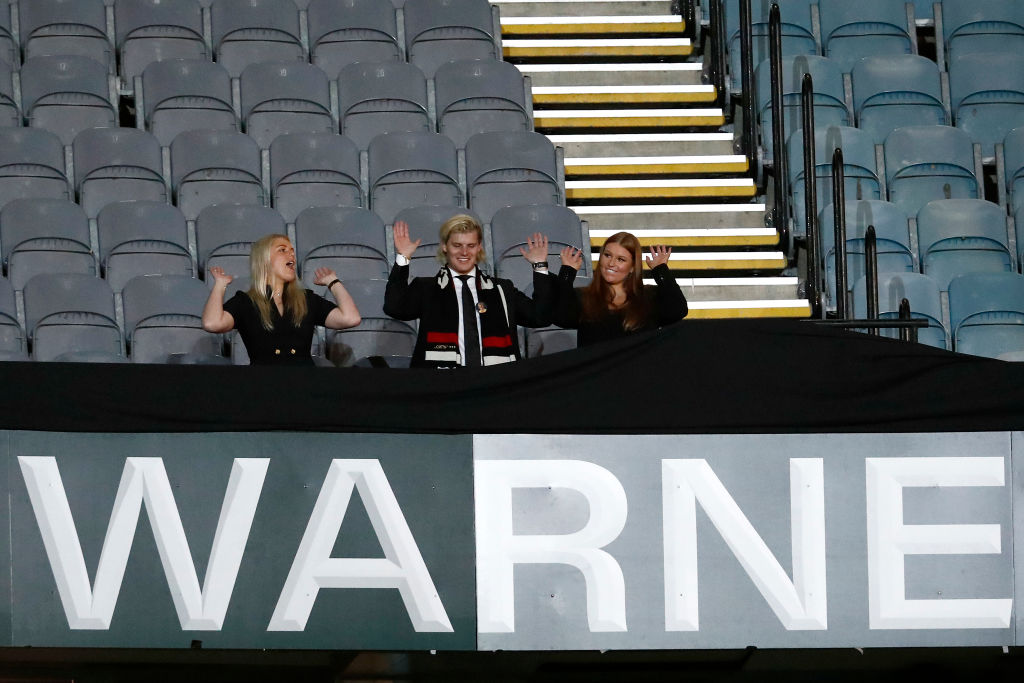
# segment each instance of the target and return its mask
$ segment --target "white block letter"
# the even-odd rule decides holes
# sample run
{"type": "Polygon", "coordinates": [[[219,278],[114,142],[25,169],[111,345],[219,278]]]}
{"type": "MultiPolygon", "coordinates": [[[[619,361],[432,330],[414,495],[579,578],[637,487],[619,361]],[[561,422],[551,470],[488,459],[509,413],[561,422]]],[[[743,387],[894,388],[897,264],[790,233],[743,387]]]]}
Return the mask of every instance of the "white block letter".
{"type": "Polygon", "coordinates": [[[910,457],[904,458],[866,458],[867,535],[868,543],[870,629],[1006,628],[1010,626],[1012,599],[947,599],[907,600],[905,590],[904,557],[913,554],[999,554],[1001,550],[1000,525],[903,525],[903,488],[908,487],[980,486],[1004,486],[1004,460],[1000,457],[910,457]]]}
{"type": "Polygon", "coordinates": [[[453,629],[413,537],[379,461],[367,459],[337,460],[332,462],[269,625],[267,631],[300,631],[304,629],[320,588],[398,588],[416,632],[449,632],[453,629]],[[384,559],[362,558],[332,558],[330,554],[335,544],[354,488],[358,490],[384,554],[384,559]]]}
{"type": "Polygon", "coordinates": [[[97,567],[95,583],[91,588],[79,539],[55,458],[22,456],[19,462],[69,624],[72,629],[108,630],[115,607],[143,503],[152,526],[160,557],[181,625],[183,630],[218,630],[222,627],[269,463],[269,459],[236,459],[233,464],[217,527],[202,589],[199,584],[192,558],[162,459],[131,457],[126,460],[97,567]]]}
{"type": "Polygon", "coordinates": [[[475,461],[475,489],[477,558],[478,631],[484,633],[505,633],[515,631],[513,568],[515,564],[565,564],[577,568],[583,575],[586,587],[588,623],[591,631],[626,631],[624,578],[620,566],[613,557],[601,549],[618,537],[626,522],[627,507],[626,496],[621,484],[608,470],[590,462],[565,460],[475,461]],[[513,535],[512,491],[517,488],[567,488],[581,493],[589,503],[590,517],[584,527],[570,534],[513,535]]]}
{"type": "Polygon", "coordinates": [[[665,614],[667,631],[695,631],[699,629],[696,511],[698,501],[739,562],[787,630],[823,630],[827,628],[826,573],[823,460],[813,459],[790,459],[791,520],[793,581],[786,573],[705,460],[663,460],[664,551],[665,571],[665,614]]]}

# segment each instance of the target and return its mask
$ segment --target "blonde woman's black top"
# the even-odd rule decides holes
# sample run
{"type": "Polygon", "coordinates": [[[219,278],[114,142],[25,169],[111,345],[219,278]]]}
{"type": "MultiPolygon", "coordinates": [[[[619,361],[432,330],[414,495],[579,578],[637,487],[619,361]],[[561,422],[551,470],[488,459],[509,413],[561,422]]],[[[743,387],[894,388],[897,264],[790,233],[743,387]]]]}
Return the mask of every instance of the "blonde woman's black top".
{"type": "Polygon", "coordinates": [[[271,305],[272,330],[264,329],[257,307],[246,292],[238,292],[224,304],[224,310],[233,316],[236,331],[240,334],[252,365],[312,365],[311,344],[315,326],[324,324],[329,313],[335,308],[335,304],[306,289],[307,314],[298,327],[294,325],[290,316],[281,317],[276,306],[271,305]]]}

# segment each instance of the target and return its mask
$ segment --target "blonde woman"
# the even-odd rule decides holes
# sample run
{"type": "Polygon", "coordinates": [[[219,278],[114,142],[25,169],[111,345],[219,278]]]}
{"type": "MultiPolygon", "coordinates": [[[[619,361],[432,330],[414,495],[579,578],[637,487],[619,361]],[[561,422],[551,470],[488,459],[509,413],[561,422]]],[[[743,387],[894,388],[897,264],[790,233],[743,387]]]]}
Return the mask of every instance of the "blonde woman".
{"type": "Polygon", "coordinates": [[[310,351],[314,326],[321,325],[334,329],[343,329],[359,325],[361,318],[353,300],[333,270],[319,267],[315,272],[315,284],[326,286],[337,303],[333,304],[311,291],[305,289],[297,278],[295,249],[286,235],[270,234],[255,242],[250,250],[251,289],[239,293],[224,303],[225,290],[234,278],[218,266],[210,267],[210,273],[215,281],[202,315],[203,328],[209,332],[224,333],[237,328],[253,364],[313,365],[310,351]]]}

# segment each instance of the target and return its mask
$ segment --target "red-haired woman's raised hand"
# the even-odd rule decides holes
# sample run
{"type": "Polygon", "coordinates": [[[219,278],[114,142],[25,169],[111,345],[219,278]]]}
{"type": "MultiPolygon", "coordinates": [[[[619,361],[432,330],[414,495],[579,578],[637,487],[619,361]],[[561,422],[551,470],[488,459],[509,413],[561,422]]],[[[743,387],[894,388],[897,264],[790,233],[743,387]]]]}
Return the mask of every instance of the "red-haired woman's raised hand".
{"type": "Polygon", "coordinates": [[[666,264],[672,251],[671,247],[663,245],[658,245],[650,247],[650,256],[645,257],[645,261],[650,269],[659,265],[666,264]]]}
{"type": "Polygon", "coordinates": [[[578,248],[570,246],[566,246],[561,250],[560,255],[562,265],[571,267],[578,271],[581,269],[583,262],[582,250],[578,248]]]}

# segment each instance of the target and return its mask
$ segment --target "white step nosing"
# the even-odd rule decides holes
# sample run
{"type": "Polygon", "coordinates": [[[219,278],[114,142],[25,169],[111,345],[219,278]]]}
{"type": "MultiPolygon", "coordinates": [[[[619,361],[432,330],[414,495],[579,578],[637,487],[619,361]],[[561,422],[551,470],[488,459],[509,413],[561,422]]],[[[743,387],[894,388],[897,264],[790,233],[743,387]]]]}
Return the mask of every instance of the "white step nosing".
{"type": "Polygon", "coordinates": [[[714,213],[765,212],[765,205],[756,203],[748,204],[678,204],[656,205],[592,205],[573,207],[574,211],[581,216],[603,214],[634,214],[657,213],[714,213]]]}
{"type": "MultiPolygon", "coordinates": [[[[783,260],[785,255],[780,251],[766,251],[764,252],[694,252],[672,253],[669,257],[669,262],[690,262],[723,261],[778,260],[783,260]]],[[[597,261],[597,257],[592,260],[597,261]]]]}
{"type": "MultiPolygon", "coordinates": [[[[676,278],[676,282],[682,287],[698,288],[703,287],[739,287],[772,286],[776,287],[787,286],[795,286],[799,284],[799,278],[795,277],[781,276],[783,277],[759,277],[737,278],[676,278]]],[[[645,284],[654,284],[655,280],[651,278],[644,278],[645,284]]]]}
{"type": "Polygon", "coordinates": [[[595,180],[565,181],[566,190],[575,189],[617,189],[667,187],[677,188],[696,187],[754,187],[753,179],[748,178],[665,178],[667,179],[633,180],[595,180]]]}
{"type": "Polygon", "coordinates": [[[726,309],[749,308],[805,308],[809,306],[807,299],[781,299],[779,300],[754,300],[746,301],[742,300],[726,301],[696,301],[688,302],[688,307],[692,310],[709,310],[726,309]]]}
{"type": "MultiPolygon", "coordinates": [[[[777,231],[773,228],[694,228],[690,229],[670,228],[658,228],[638,227],[632,232],[639,238],[664,238],[707,237],[711,238],[732,237],[748,237],[777,236],[777,231]]],[[[590,228],[589,233],[592,238],[605,238],[622,231],[614,229],[600,229],[590,228]]]]}
{"type": "Polygon", "coordinates": [[[665,117],[682,118],[709,117],[723,117],[723,110],[719,108],[692,109],[610,109],[594,110],[590,109],[580,110],[534,110],[534,118],[558,119],[567,118],[661,118],[665,117]]]}
{"type": "Polygon", "coordinates": [[[604,86],[596,85],[592,86],[536,86],[532,88],[533,95],[580,94],[646,94],[669,93],[713,93],[716,88],[712,85],[644,85],[634,86],[626,85],[604,86]]]}
{"type": "Polygon", "coordinates": [[[551,134],[546,136],[553,144],[566,143],[616,143],[639,142],[710,142],[723,141],[732,142],[735,138],[733,133],[711,132],[707,133],[619,133],[597,134],[551,134]]]}
{"type": "Polygon", "coordinates": [[[635,165],[691,164],[744,163],[747,158],[743,155],[702,155],[700,156],[651,156],[629,157],[568,157],[564,159],[564,166],[635,165]]]}
{"type": "Polygon", "coordinates": [[[615,72],[646,71],[702,71],[703,67],[702,63],[686,62],[667,62],[665,63],[597,63],[519,64],[515,66],[522,72],[528,74],[546,72],[615,72]]]}
{"type": "Polygon", "coordinates": [[[611,15],[607,16],[541,16],[501,17],[501,25],[559,24],[633,23],[660,23],[677,22],[682,23],[682,17],[678,15],[611,15]]]}
{"type": "Polygon", "coordinates": [[[630,39],[626,38],[610,39],[606,38],[596,39],[574,39],[503,39],[502,43],[503,47],[513,48],[548,47],[626,47],[630,46],[639,47],[689,47],[691,43],[689,38],[642,38],[630,39]]]}

